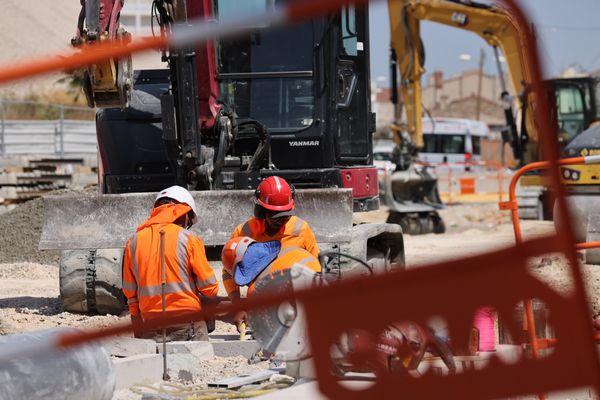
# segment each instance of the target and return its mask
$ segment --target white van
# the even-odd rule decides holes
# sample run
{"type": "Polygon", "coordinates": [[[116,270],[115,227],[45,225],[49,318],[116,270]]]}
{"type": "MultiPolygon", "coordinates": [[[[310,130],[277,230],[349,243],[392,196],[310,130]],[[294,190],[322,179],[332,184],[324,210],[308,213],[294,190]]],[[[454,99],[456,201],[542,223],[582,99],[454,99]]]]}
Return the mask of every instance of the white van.
{"type": "Polygon", "coordinates": [[[423,127],[424,147],[419,153],[419,159],[431,164],[450,163],[461,163],[456,165],[451,166],[453,170],[463,170],[468,169],[464,163],[481,161],[481,140],[489,136],[489,127],[484,122],[473,120],[453,118],[423,118],[423,127]]]}
{"type": "Polygon", "coordinates": [[[379,176],[385,172],[390,173],[394,172],[396,168],[396,164],[392,161],[392,155],[395,145],[395,143],[391,140],[379,140],[374,143],[373,152],[373,160],[374,164],[378,171],[379,176]]]}

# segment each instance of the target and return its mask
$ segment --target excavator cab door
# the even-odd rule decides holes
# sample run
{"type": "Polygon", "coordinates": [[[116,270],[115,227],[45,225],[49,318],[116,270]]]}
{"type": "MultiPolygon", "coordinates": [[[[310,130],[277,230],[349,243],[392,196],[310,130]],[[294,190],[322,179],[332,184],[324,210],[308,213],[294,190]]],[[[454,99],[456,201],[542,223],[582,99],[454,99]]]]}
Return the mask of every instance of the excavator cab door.
{"type": "Polygon", "coordinates": [[[584,84],[576,81],[564,81],[562,82],[556,82],[554,88],[554,93],[556,104],[556,120],[558,124],[559,142],[562,148],[582,131],[586,129],[589,124],[590,114],[592,109],[590,93],[584,84]]]}
{"type": "Polygon", "coordinates": [[[337,123],[334,134],[335,139],[336,161],[337,165],[365,165],[371,163],[372,145],[371,134],[375,129],[374,114],[370,112],[369,68],[368,23],[368,13],[366,9],[358,9],[351,5],[343,8],[339,15],[338,36],[338,50],[336,66],[336,73],[335,110],[337,123]]]}

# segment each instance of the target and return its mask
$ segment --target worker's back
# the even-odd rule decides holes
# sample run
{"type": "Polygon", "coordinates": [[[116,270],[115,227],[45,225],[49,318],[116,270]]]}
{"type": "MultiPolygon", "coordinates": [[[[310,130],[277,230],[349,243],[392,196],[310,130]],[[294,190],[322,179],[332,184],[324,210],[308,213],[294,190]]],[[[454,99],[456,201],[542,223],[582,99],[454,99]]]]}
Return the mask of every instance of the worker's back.
{"type": "Polygon", "coordinates": [[[289,269],[293,266],[296,265],[302,266],[316,272],[321,272],[322,268],[317,258],[303,248],[293,247],[282,247],[276,259],[264,269],[254,281],[248,285],[248,290],[247,295],[251,296],[254,291],[254,284],[261,279],[265,278],[270,274],[289,269]]]}
{"type": "Polygon", "coordinates": [[[202,307],[198,291],[208,297],[217,295],[218,287],[212,268],[207,263],[202,240],[186,229],[173,223],[178,214],[176,209],[182,205],[167,205],[155,209],[150,219],[140,226],[127,243],[124,259],[123,284],[124,291],[129,300],[130,312],[134,315],[137,301],[137,308],[144,319],[160,317],[162,310],[162,281],[160,231],[164,231],[165,301],[167,312],[173,314],[199,311],[202,307]]]}

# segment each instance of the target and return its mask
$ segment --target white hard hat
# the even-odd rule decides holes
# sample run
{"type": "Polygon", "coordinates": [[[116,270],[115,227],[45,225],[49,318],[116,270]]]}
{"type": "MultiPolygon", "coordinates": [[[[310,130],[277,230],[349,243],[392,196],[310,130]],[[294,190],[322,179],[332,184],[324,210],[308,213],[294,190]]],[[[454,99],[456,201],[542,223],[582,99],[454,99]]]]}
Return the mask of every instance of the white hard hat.
{"type": "Polygon", "coordinates": [[[181,203],[189,205],[196,216],[198,216],[198,214],[195,202],[190,192],[186,189],[180,186],[175,185],[163,190],[159,192],[155,200],[155,205],[158,200],[165,198],[169,198],[181,203]]]}

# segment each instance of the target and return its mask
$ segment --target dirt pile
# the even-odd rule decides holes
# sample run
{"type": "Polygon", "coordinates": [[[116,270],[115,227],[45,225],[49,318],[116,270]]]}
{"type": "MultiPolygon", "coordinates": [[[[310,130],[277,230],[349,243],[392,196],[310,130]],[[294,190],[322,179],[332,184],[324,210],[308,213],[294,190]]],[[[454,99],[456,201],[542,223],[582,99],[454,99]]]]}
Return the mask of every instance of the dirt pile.
{"type": "Polygon", "coordinates": [[[0,263],[9,263],[26,261],[43,264],[58,264],[59,256],[59,251],[42,251],[38,250],[38,245],[40,237],[43,218],[43,200],[39,198],[23,204],[11,211],[4,214],[0,215],[0,246],[0,263]]]}
{"type": "Polygon", "coordinates": [[[33,280],[58,279],[58,269],[49,265],[45,265],[29,262],[22,262],[24,263],[8,264],[4,264],[0,265],[0,279],[5,279],[20,280],[18,279],[33,280]]]}

